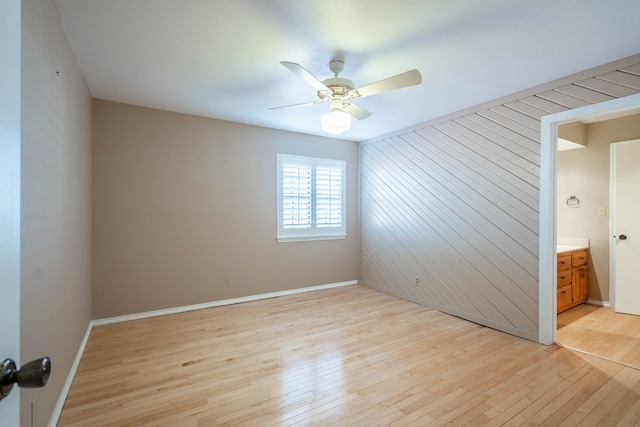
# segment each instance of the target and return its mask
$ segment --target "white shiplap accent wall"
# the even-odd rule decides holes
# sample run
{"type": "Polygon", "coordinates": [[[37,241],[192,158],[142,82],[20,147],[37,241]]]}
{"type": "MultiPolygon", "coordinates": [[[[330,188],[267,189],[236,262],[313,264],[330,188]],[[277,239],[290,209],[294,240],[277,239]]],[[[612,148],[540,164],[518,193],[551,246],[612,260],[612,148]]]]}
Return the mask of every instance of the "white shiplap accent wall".
{"type": "Polygon", "coordinates": [[[540,123],[543,116],[625,96],[640,92],[640,54],[562,80],[403,131],[397,134],[362,143],[361,148],[361,254],[360,283],[524,338],[538,341],[539,202],[540,194],[540,123]],[[420,277],[420,285],[415,284],[415,276],[420,277]]]}

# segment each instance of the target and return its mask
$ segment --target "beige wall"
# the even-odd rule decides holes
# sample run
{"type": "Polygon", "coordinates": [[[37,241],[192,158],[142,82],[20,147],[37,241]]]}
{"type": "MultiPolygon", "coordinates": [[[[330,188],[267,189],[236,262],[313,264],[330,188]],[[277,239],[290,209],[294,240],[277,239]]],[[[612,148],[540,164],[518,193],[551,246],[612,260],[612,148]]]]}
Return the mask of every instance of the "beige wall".
{"type": "Polygon", "coordinates": [[[358,278],[358,143],[310,136],[97,100],[94,104],[93,283],[94,318],[102,318],[323,284],[354,280],[358,278]],[[289,243],[276,243],[276,156],[278,152],[347,160],[347,238],[343,240],[289,243]],[[233,287],[225,287],[225,277],[232,277],[233,287]]]}
{"type": "Polygon", "coordinates": [[[21,139],[21,363],[44,356],[52,357],[53,369],[49,384],[43,389],[21,389],[21,425],[30,426],[30,402],[38,395],[38,416],[35,425],[42,426],[47,424],[91,319],[91,99],[67,40],[53,1],[23,0],[22,5],[22,51],[21,94],[22,98],[21,139]]]}
{"type": "Polygon", "coordinates": [[[609,302],[609,235],[610,143],[613,142],[640,138],[640,114],[591,124],[587,125],[587,147],[580,149],[558,152],[557,235],[563,237],[590,238],[589,290],[591,299],[609,302]],[[577,196],[581,202],[579,208],[568,208],[565,200],[572,195],[577,196]],[[605,206],[607,216],[597,216],[597,206],[605,206]]]}

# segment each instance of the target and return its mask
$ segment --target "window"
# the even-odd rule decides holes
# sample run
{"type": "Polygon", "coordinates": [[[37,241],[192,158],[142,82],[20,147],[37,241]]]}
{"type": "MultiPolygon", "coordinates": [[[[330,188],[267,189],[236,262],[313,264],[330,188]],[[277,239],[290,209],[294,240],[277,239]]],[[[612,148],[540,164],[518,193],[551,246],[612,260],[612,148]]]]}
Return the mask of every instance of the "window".
{"type": "Polygon", "coordinates": [[[278,192],[277,196],[278,214],[278,223],[277,238],[278,242],[345,238],[346,234],[345,217],[345,179],[346,161],[334,160],[278,154],[278,192]]]}

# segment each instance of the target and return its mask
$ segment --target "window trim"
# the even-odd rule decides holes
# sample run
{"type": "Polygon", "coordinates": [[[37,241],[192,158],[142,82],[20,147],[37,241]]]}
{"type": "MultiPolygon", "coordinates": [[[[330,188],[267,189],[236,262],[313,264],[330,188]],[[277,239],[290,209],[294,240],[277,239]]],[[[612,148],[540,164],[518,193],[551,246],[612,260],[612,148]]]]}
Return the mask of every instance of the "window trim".
{"type": "Polygon", "coordinates": [[[279,243],[325,240],[330,240],[345,239],[347,235],[346,230],[346,160],[320,158],[316,157],[294,155],[279,153],[277,155],[277,231],[276,238],[279,243]],[[283,225],[283,163],[288,160],[295,161],[311,162],[312,172],[312,224],[311,228],[298,229],[285,229],[283,225]],[[317,227],[315,224],[315,212],[317,184],[315,180],[316,172],[318,164],[329,164],[333,166],[339,166],[341,170],[341,225],[338,227],[317,227]]]}

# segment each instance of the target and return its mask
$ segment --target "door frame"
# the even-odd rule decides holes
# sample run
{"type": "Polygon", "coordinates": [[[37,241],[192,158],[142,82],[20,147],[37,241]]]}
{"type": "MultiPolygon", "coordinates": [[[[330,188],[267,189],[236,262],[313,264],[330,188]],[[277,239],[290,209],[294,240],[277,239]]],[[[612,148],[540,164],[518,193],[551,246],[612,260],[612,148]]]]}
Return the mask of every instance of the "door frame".
{"type": "MultiPolygon", "coordinates": [[[[0,331],[2,342],[0,359],[10,358],[20,364],[20,179],[21,143],[21,0],[0,1],[0,55],[5,61],[0,69],[0,78],[4,84],[0,96],[0,151],[0,288],[3,300],[8,302],[0,312],[0,331]]],[[[11,394],[0,402],[0,419],[4,427],[19,427],[20,393],[15,387],[11,394]]]]}
{"type": "MultiPolygon", "coordinates": [[[[10,358],[20,364],[20,128],[20,117],[21,24],[21,0],[0,1],[0,55],[5,61],[0,68],[0,78],[3,83],[3,93],[0,97],[0,149],[0,289],[3,301],[10,301],[0,312],[0,332],[2,339],[0,359],[10,358]]],[[[0,418],[3,426],[18,427],[20,423],[20,392],[15,390],[0,402],[0,418]]]]}
{"type": "Polygon", "coordinates": [[[609,189],[610,193],[609,210],[609,261],[609,302],[611,307],[615,309],[615,269],[616,249],[615,240],[612,235],[615,231],[615,213],[616,209],[615,186],[615,169],[616,165],[615,158],[615,151],[616,147],[622,144],[640,143],[640,139],[631,139],[633,140],[615,141],[611,142],[610,147],[610,174],[609,189]]]}
{"type": "Polygon", "coordinates": [[[539,254],[539,328],[538,341],[542,344],[549,345],[555,343],[557,326],[556,305],[557,267],[556,262],[557,222],[557,141],[558,125],[575,121],[598,121],[626,115],[640,110],[640,93],[545,116],[541,118],[540,185],[539,254]]]}

